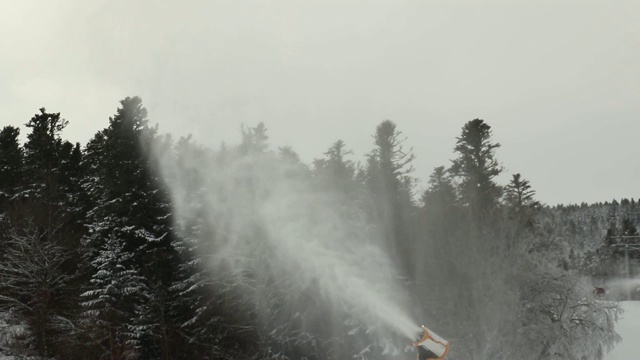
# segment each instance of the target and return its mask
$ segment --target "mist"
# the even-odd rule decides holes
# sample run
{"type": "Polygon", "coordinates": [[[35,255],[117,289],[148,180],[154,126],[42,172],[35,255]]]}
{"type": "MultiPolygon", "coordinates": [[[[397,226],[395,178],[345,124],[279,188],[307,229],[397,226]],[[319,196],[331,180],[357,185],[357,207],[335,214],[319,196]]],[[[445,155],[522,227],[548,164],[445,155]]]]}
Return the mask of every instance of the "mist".
{"type": "MultiPolygon", "coordinates": [[[[305,167],[295,159],[282,161],[273,152],[260,152],[238,155],[231,151],[222,151],[213,156],[201,156],[194,146],[184,146],[181,151],[160,157],[161,170],[168,183],[172,195],[176,219],[183,236],[193,238],[185,224],[199,223],[195,242],[207,244],[199,255],[206,259],[206,267],[233,275],[233,282],[246,285],[243,295],[246,300],[255,301],[260,317],[268,318],[273,310],[268,304],[272,296],[270,287],[286,282],[286,307],[296,309],[296,313],[305,313],[318,307],[325,313],[326,319],[346,314],[354,320],[352,332],[363,331],[371,341],[381,343],[387,353],[396,353],[408,346],[420,330],[418,323],[410,315],[409,300],[400,274],[383,248],[382,229],[372,226],[361,209],[343,193],[311,177],[305,167]],[[307,291],[314,298],[303,300],[296,295],[307,291]],[[194,195],[200,204],[196,212],[193,205],[194,195]],[[398,337],[405,339],[398,343],[398,337]]],[[[306,323],[303,330],[315,333],[324,321],[306,323]]],[[[295,321],[296,314],[292,314],[290,321],[295,321]]]]}

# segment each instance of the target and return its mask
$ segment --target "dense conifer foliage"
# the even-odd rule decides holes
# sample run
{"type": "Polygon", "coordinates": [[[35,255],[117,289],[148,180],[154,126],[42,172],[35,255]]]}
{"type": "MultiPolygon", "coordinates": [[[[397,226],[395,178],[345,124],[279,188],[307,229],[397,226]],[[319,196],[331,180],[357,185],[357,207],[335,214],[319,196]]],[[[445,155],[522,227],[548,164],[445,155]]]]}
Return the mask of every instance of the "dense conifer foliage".
{"type": "Polygon", "coordinates": [[[417,160],[397,124],[387,119],[372,130],[372,149],[361,164],[343,140],[337,140],[309,166],[300,160],[294,149],[271,145],[265,123],[242,128],[238,145],[196,144],[189,138],[174,140],[152,125],[139,97],[127,97],[87,144],[73,144],[63,139],[67,121],[59,114],[40,109],[26,124],[26,142],[20,145],[20,127],[5,126],[0,134],[0,353],[46,359],[413,359],[410,341],[389,326],[397,316],[387,304],[394,301],[418,322],[425,322],[452,343],[451,359],[598,359],[619,340],[614,328],[619,310],[615,300],[640,294],[632,289],[603,300],[592,289],[640,271],[640,206],[633,198],[593,204],[547,206],[536,201],[534,185],[517,172],[506,185],[497,183],[503,170],[496,153],[500,147],[486,121],[477,118],[462,125],[460,137],[452,140],[452,164],[436,167],[420,194],[411,170],[417,160]],[[392,295],[375,286],[377,281],[394,283],[392,295]],[[362,305],[364,296],[379,297],[375,308],[362,305]],[[367,261],[349,263],[355,253],[367,261]],[[345,291],[336,294],[336,282],[345,291]]]}

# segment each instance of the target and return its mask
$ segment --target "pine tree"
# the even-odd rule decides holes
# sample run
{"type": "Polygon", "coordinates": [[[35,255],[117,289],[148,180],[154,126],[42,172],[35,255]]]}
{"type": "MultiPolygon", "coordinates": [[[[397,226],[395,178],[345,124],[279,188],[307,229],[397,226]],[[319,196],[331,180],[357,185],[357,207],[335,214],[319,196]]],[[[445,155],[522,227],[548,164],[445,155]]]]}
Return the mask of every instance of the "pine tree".
{"type": "Polygon", "coordinates": [[[20,132],[19,128],[11,126],[5,126],[0,132],[0,194],[4,194],[4,196],[10,196],[16,192],[16,188],[21,182],[23,163],[23,151],[20,146],[18,138],[20,132]]]}
{"type": "Polygon", "coordinates": [[[512,178],[510,182],[505,188],[505,199],[508,205],[514,210],[518,210],[525,206],[531,205],[536,203],[533,199],[534,194],[535,196],[535,191],[531,189],[529,181],[521,178],[521,176],[518,172],[518,174],[513,174],[512,178]]]}
{"type": "Polygon", "coordinates": [[[412,162],[415,157],[411,149],[405,150],[403,146],[404,139],[401,132],[396,128],[396,124],[387,119],[378,125],[374,137],[375,147],[368,156],[365,182],[374,201],[375,222],[379,223],[386,235],[387,243],[391,256],[405,275],[409,275],[413,267],[411,263],[411,246],[413,241],[409,223],[414,215],[413,194],[414,178],[409,175],[413,171],[412,162]]]}
{"type": "MultiPolygon", "coordinates": [[[[0,223],[6,214],[10,209],[10,204],[13,197],[18,191],[18,187],[22,185],[23,161],[23,150],[20,146],[18,136],[19,138],[20,129],[12,126],[5,126],[0,132],[0,223]]],[[[3,253],[4,242],[0,235],[0,253],[3,253]]]]}
{"type": "Polygon", "coordinates": [[[81,186],[81,182],[85,170],[82,166],[83,155],[79,142],[74,145],[69,142],[64,142],[62,148],[62,152],[63,156],[60,168],[62,174],[64,174],[61,180],[61,184],[63,187],[66,194],[71,197],[71,202],[76,203],[80,200],[78,198],[81,194],[82,190],[81,186]]]}
{"type": "Polygon", "coordinates": [[[638,231],[634,223],[630,218],[626,217],[622,219],[621,230],[621,235],[624,236],[636,236],[638,235],[638,231]]]}
{"type": "Polygon", "coordinates": [[[310,170],[307,165],[303,163],[300,159],[299,155],[289,146],[279,147],[279,159],[282,163],[285,168],[285,177],[290,179],[297,178],[301,179],[303,178],[307,179],[310,175],[310,170]]]}
{"type": "Polygon", "coordinates": [[[267,128],[262,122],[257,125],[258,126],[245,128],[243,125],[242,130],[242,142],[238,150],[243,155],[256,154],[264,152],[269,147],[267,142],[269,138],[267,135],[267,128]]]}
{"type": "Polygon", "coordinates": [[[89,170],[83,186],[88,193],[92,207],[87,213],[88,232],[84,240],[87,247],[87,261],[93,263],[107,239],[113,236],[123,241],[123,251],[131,255],[130,269],[141,275],[150,293],[160,297],[149,297],[136,312],[147,318],[155,318],[159,322],[145,325],[140,340],[140,356],[166,359],[172,356],[167,350],[180,351],[168,345],[176,334],[177,325],[171,318],[170,289],[178,267],[177,253],[172,244],[171,210],[168,195],[163,183],[154,172],[154,159],[150,156],[153,146],[160,145],[161,139],[157,135],[157,128],[149,127],[146,110],[138,97],[128,98],[121,101],[121,106],[109,121],[109,127],[96,134],[88,145],[84,165],[89,170]]]}
{"type": "Polygon", "coordinates": [[[454,186],[451,179],[444,166],[440,166],[435,168],[428,181],[429,188],[423,193],[422,200],[425,207],[436,209],[444,209],[449,206],[456,204],[457,200],[454,186]]]}
{"type": "Polygon", "coordinates": [[[68,121],[61,118],[59,113],[48,113],[45,108],[40,108],[40,114],[35,114],[26,125],[31,130],[27,137],[27,141],[24,146],[25,158],[25,174],[29,185],[25,190],[25,195],[40,198],[48,204],[53,204],[61,197],[63,189],[61,185],[64,176],[61,167],[66,155],[64,151],[65,142],[61,139],[61,133],[68,124],[68,121]]]}
{"type": "Polygon", "coordinates": [[[535,192],[532,188],[528,180],[522,179],[520,173],[513,175],[509,184],[504,188],[506,205],[510,216],[516,220],[516,227],[531,228],[534,223],[534,217],[541,207],[540,203],[534,199],[535,192]]]}
{"type": "Polygon", "coordinates": [[[452,175],[460,179],[459,191],[461,200],[468,206],[473,218],[478,220],[487,217],[482,214],[490,214],[495,208],[501,195],[501,189],[494,180],[503,170],[494,156],[495,150],[500,147],[500,143],[494,143],[491,138],[492,134],[491,127],[480,119],[475,119],[464,124],[461,135],[457,139],[455,150],[458,156],[453,162],[449,170],[452,175]]]}
{"type": "Polygon", "coordinates": [[[96,255],[91,261],[93,272],[90,289],[82,294],[85,318],[87,323],[86,327],[91,331],[90,336],[106,350],[111,360],[130,359],[139,357],[140,339],[145,327],[136,322],[138,315],[138,309],[148,302],[150,295],[144,279],[134,267],[133,254],[124,250],[125,245],[122,239],[112,235],[101,246],[96,255]]]}
{"type": "Polygon", "coordinates": [[[356,164],[351,160],[346,158],[354,152],[350,150],[346,150],[346,145],[342,140],[338,140],[324,153],[325,157],[320,159],[315,159],[313,163],[314,169],[314,175],[324,189],[341,192],[341,196],[350,196],[351,198],[358,194],[358,182],[355,178],[356,174],[356,164]]]}
{"type": "Polygon", "coordinates": [[[461,220],[459,204],[457,199],[454,185],[450,176],[443,165],[435,168],[429,179],[428,183],[429,187],[423,194],[422,198],[423,206],[422,210],[424,233],[427,237],[426,242],[430,244],[428,249],[424,250],[429,254],[418,253],[417,255],[421,257],[427,256],[430,260],[426,263],[429,263],[441,270],[447,267],[442,262],[447,262],[446,258],[451,255],[454,251],[451,247],[451,239],[460,228],[461,220]]]}

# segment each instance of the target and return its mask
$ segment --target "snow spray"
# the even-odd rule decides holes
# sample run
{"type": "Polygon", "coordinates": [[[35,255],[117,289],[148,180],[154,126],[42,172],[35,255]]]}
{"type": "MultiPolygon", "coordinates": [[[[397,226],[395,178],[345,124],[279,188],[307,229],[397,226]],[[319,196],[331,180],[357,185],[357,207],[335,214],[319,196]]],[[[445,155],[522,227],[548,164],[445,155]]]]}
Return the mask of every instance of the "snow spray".
{"type": "MultiPolygon", "coordinates": [[[[312,183],[307,169],[300,163],[287,163],[270,152],[241,156],[230,151],[206,155],[194,146],[185,146],[181,150],[160,159],[160,169],[170,189],[174,204],[174,214],[179,224],[198,223],[200,228],[198,241],[214,243],[213,251],[206,255],[210,267],[236,273],[249,269],[255,273],[289,280],[296,290],[312,286],[332,308],[342,310],[354,317],[367,334],[382,329],[381,334],[390,331],[413,341],[420,327],[412,321],[404,310],[408,305],[401,283],[389,257],[382,249],[381,231],[366,221],[361,209],[345,199],[345,194],[312,183]]],[[[264,311],[269,311],[269,306],[263,306],[264,311]]]]}

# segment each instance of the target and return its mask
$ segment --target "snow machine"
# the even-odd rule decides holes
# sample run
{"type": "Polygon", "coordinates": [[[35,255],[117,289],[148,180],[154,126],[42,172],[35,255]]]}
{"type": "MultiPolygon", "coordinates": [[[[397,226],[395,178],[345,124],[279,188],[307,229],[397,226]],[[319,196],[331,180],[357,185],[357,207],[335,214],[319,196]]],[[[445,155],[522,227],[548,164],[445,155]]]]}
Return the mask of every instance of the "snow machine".
{"type": "Polygon", "coordinates": [[[434,359],[439,360],[444,360],[450,349],[450,343],[445,340],[423,325],[422,328],[424,332],[421,339],[420,339],[412,344],[418,349],[418,360],[434,359]]]}

